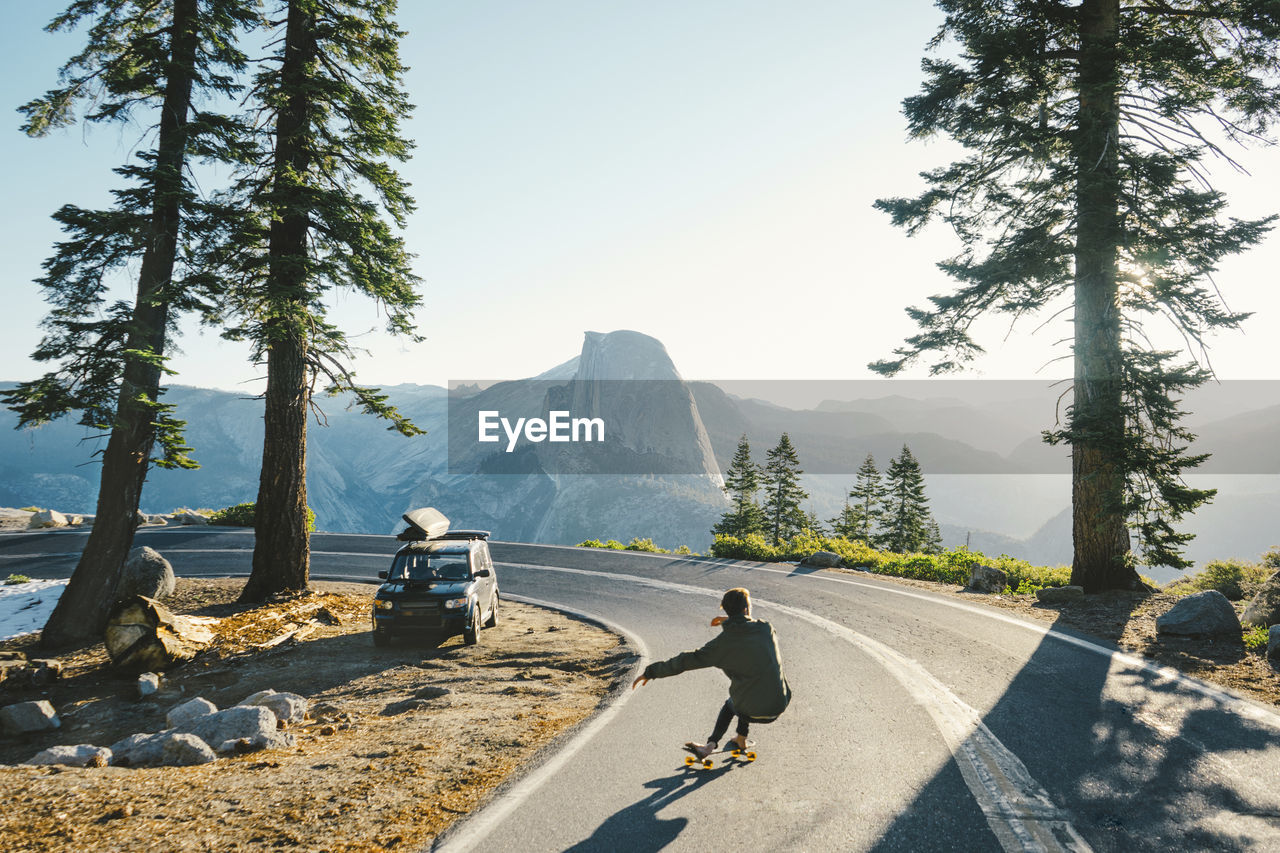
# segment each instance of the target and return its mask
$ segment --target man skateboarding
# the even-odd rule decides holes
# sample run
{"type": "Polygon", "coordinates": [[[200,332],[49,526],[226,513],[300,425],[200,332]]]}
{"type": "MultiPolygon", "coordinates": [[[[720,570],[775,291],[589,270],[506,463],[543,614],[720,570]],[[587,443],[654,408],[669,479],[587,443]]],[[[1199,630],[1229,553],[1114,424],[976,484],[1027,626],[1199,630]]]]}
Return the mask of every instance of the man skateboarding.
{"type": "Polygon", "coordinates": [[[689,670],[711,667],[720,668],[730,679],[729,698],[721,708],[711,735],[705,745],[689,743],[686,748],[702,759],[716,751],[733,717],[737,717],[736,735],[727,746],[746,750],[750,723],[771,723],[786,709],[791,699],[791,692],[783,671],[775,632],[769,623],[751,618],[750,592],[743,588],[733,588],[724,594],[720,605],[728,616],[716,616],[711,625],[722,627],[721,633],[700,649],[683,652],[670,659],[649,664],[633,684],[633,690],[652,679],[673,676],[689,670]]]}

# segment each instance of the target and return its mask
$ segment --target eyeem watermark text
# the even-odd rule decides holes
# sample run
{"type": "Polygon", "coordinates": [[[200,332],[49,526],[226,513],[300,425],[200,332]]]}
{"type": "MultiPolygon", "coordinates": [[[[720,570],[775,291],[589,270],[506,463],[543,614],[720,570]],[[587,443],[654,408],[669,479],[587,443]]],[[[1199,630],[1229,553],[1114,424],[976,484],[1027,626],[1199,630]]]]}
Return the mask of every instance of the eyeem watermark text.
{"type": "Polygon", "coordinates": [[[484,443],[495,443],[501,440],[499,428],[507,435],[506,453],[513,452],[521,435],[529,442],[538,443],[543,441],[558,442],[604,442],[605,426],[603,418],[572,418],[569,411],[550,411],[547,418],[518,418],[513,424],[496,410],[483,410],[478,412],[478,441],[484,443]]]}

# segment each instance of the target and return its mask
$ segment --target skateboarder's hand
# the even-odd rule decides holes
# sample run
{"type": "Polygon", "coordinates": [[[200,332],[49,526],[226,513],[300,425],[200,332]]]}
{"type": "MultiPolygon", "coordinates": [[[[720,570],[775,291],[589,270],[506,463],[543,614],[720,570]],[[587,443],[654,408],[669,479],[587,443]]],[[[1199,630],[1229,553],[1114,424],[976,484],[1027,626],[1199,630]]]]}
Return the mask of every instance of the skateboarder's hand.
{"type": "Polygon", "coordinates": [[[633,690],[640,686],[647,684],[650,679],[643,676],[639,676],[634,680],[632,687],[633,690]]]}

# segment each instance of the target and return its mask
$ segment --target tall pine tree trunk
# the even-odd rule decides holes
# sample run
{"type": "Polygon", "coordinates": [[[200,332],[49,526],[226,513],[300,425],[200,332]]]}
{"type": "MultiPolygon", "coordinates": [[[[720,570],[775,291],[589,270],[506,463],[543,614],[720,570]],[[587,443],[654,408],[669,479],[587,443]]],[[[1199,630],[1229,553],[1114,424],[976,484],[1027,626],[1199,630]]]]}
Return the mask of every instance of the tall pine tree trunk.
{"type": "Polygon", "coordinates": [[[311,164],[309,70],[316,57],[315,19],[295,2],[289,4],[281,82],[287,96],[277,118],[272,207],[277,213],[271,222],[268,250],[267,302],[272,314],[266,322],[268,379],[264,407],[264,446],[255,521],[255,544],[251,576],[241,594],[241,600],[258,601],[275,592],[305,590],[309,580],[309,541],[306,506],[306,425],[310,403],[310,378],[307,363],[307,249],[309,216],[299,191],[311,164]]]}
{"type": "Polygon", "coordinates": [[[1079,77],[1079,126],[1074,151],[1077,173],[1077,234],[1074,292],[1074,405],[1072,422],[1073,532],[1074,548],[1072,582],[1089,592],[1132,587],[1138,578],[1126,560],[1130,545],[1123,507],[1123,471],[1119,454],[1125,424],[1121,401],[1121,334],[1116,269],[1119,243],[1117,153],[1119,121],[1118,92],[1118,34],[1119,0],[1085,0],[1080,8],[1082,38],[1079,77]]]}
{"type": "Polygon", "coordinates": [[[197,45],[197,0],[174,0],[169,64],[154,167],[153,204],[148,243],[143,254],[127,351],[152,354],[152,360],[126,354],[114,423],[103,460],[94,526],[72,577],[40,636],[42,645],[52,648],[101,637],[124,563],[133,542],[138,508],[156,435],[153,405],[160,395],[161,368],[156,360],[164,354],[170,307],[169,301],[181,215],[182,174],[185,165],[186,137],[197,45]]]}

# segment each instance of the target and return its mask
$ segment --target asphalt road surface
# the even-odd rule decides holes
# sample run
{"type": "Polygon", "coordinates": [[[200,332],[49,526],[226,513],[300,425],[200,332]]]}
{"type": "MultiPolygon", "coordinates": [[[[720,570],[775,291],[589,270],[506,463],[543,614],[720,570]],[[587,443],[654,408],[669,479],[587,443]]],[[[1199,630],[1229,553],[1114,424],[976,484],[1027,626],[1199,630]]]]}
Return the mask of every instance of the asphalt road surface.
{"type": "MultiPolygon", "coordinates": [[[[753,763],[686,769],[679,744],[706,738],[728,684],[717,671],[697,671],[628,691],[536,768],[437,842],[438,850],[549,851],[1060,851],[1280,851],[1280,717],[1272,710],[1128,657],[1072,633],[865,576],[726,561],[492,542],[502,593],[559,605],[600,618],[629,635],[649,660],[665,658],[709,641],[720,595],[726,587],[747,586],[758,616],[776,628],[795,699],[777,723],[752,728],[759,759],[753,763]]],[[[143,528],[136,539],[164,553],[180,576],[245,573],[250,566],[251,532],[200,528],[143,528]]],[[[68,577],[86,533],[62,532],[0,534],[0,576],[68,577]]],[[[391,537],[316,533],[312,538],[314,579],[373,580],[398,545],[391,537]]]]}

